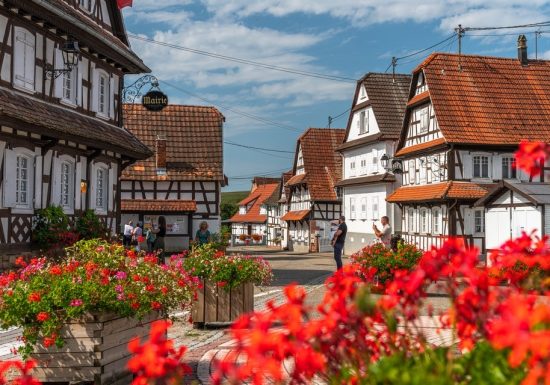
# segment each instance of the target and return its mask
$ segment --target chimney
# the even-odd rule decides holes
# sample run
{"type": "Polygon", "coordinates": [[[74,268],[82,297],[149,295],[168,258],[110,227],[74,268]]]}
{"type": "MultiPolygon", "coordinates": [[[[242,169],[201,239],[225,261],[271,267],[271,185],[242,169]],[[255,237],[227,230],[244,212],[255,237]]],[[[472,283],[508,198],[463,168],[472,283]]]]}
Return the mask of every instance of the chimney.
{"type": "Polygon", "coordinates": [[[156,142],[156,171],[158,176],[166,175],[166,158],[167,160],[166,153],[166,137],[163,135],[157,135],[156,142]]]}
{"type": "Polygon", "coordinates": [[[518,44],[518,59],[523,67],[528,65],[527,40],[525,35],[521,34],[523,35],[519,35],[517,42],[518,44]]]}

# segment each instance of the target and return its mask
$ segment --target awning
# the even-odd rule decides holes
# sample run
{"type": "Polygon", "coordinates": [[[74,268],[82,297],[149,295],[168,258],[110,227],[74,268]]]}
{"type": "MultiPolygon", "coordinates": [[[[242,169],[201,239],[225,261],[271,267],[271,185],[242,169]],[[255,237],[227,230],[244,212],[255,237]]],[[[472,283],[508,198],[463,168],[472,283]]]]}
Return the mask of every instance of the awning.
{"type": "Polygon", "coordinates": [[[386,200],[391,203],[406,203],[440,201],[449,199],[464,200],[476,200],[485,196],[493,184],[478,184],[470,182],[461,182],[452,181],[448,182],[430,184],[415,186],[407,186],[401,187],[394,191],[386,200]]]}
{"type": "Polygon", "coordinates": [[[298,211],[291,211],[286,213],[281,219],[285,221],[301,221],[305,219],[309,214],[311,210],[300,210],[298,211]]]}

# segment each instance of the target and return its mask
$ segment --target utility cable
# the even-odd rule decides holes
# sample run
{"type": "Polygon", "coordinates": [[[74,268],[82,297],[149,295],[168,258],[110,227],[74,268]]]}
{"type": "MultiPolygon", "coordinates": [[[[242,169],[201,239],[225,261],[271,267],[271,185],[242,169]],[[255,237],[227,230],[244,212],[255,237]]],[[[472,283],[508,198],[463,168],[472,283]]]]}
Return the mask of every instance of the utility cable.
{"type": "Polygon", "coordinates": [[[295,154],[295,152],[294,151],[290,151],[274,149],[265,148],[250,146],[236,143],[227,141],[224,141],[225,144],[241,147],[249,149],[262,150],[262,151],[273,152],[282,153],[295,154]]]}
{"type": "Polygon", "coordinates": [[[159,41],[149,38],[130,33],[127,35],[131,38],[149,43],[158,45],[174,49],[201,55],[223,60],[249,65],[271,70],[289,73],[297,75],[335,81],[351,83],[350,82],[356,83],[356,79],[341,76],[324,74],[320,73],[300,70],[269,64],[259,62],[215,53],[182,46],[174,44],[159,41]]]}

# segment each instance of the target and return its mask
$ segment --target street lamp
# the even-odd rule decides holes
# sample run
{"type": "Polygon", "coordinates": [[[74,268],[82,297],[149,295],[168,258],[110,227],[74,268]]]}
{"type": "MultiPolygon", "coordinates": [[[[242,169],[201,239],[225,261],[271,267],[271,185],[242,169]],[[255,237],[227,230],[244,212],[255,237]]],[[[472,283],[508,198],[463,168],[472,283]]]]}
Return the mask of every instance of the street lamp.
{"type": "Polygon", "coordinates": [[[380,159],[381,165],[387,172],[389,169],[389,160],[390,158],[386,155],[388,154],[383,154],[381,158],[380,159]]]}
{"type": "Polygon", "coordinates": [[[386,154],[384,154],[380,159],[381,165],[387,172],[391,172],[395,174],[400,174],[403,172],[403,168],[401,160],[400,160],[390,157],[386,154]]]}
{"type": "Polygon", "coordinates": [[[66,41],[61,50],[64,65],[64,69],[54,69],[52,65],[50,64],[47,65],[45,71],[48,78],[56,78],[65,73],[70,73],[73,68],[77,66],[80,52],[78,41],[70,40],[66,41]]]}

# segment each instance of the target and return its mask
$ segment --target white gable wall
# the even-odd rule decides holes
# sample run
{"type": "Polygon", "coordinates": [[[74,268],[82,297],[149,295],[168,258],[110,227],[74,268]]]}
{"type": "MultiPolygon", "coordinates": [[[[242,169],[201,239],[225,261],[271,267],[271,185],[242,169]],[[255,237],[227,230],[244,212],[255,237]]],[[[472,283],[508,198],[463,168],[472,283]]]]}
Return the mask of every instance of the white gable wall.
{"type": "Polygon", "coordinates": [[[363,138],[370,135],[379,134],[380,130],[374,114],[373,110],[371,106],[362,109],[354,112],[352,119],[349,133],[346,142],[354,140],[363,138]],[[366,119],[368,122],[365,127],[365,133],[360,134],[360,119],[362,110],[366,115],[366,119]]]}

